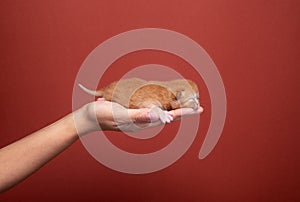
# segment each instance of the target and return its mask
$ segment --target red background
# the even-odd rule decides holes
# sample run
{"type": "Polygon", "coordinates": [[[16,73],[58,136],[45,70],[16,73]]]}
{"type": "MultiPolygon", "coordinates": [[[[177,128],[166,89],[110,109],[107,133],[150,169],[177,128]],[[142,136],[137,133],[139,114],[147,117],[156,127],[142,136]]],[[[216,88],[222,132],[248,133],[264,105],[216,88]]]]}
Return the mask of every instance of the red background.
{"type": "MultiPolygon", "coordinates": [[[[1,72],[0,77],[1,111],[0,146],[6,145],[51,123],[71,111],[71,98],[75,77],[84,59],[97,45],[116,34],[133,29],[149,27],[155,27],[173,30],[185,34],[200,44],[210,54],[221,73],[227,94],[228,108],[224,131],[216,147],[208,157],[200,161],[197,157],[210,117],[209,99],[205,88],[203,88],[202,100],[207,109],[201,117],[202,130],[189,150],[181,159],[171,166],[158,172],[144,175],[130,175],[116,172],[105,167],[92,158],[79,141],[19,185],[0,196],[0,201],[83,201],[106,201],[110,200],[131,201],[291,201],[300,200],[299,127],[300,100],[299,89],[299,45],[300,5],[299,1],[241,1],[237,0],[223,1],[101,1],[53,1],[49,0],[37,1],[2,1],[0,3],[0,43],[1,57],[0,64],[1,72]]],[[[172,65],[176,69],[182,62],[168,55],[156,55],[148,52],[145,57],[128,57],[116,62],[125,66],[139,65],[153,62],[172,65]]],[[[118,77],[116,69],[112,68],[109,80],[118,77]]],[[[157,140],[152,149],[160,148],[157,140]]],[[[190,71],[187,76],[192,78],[196,76],[190,71]]]]}

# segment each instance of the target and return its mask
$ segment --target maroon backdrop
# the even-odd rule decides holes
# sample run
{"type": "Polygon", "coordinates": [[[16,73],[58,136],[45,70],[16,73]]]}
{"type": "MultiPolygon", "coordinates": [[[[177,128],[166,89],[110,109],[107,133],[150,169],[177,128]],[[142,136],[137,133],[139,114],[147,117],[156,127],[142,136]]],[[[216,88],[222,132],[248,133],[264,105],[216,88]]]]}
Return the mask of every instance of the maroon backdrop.
{"type": "MultiPolygon", "coordinates": [[[[84,59],[97,45],[116,34],[133,29],[151,27],[155,27],[173,30],[187,35],[203,46],[213,59],[220,71],[227,92],[228,110],[224,131],[216,147],[210,155],[203,160],[198,160],[197,156],[210,118],[210,101],[205,87],[201,88],[203,102],[207,109],[201,117],[203,121],[202,129],[190,149],[181,159],[171,166],[158,172],[144,175],[130,175],[116,172],[105,167],[92,158],[79,141],[26,180],[0,196],[0,201],[107,201],[111,200],[132,201],[291,201],[300,200],[299,128],[300,98],[299,92],[300,70],[299,66],[300,2],[296,0],[282,1],[241,1],[237,0],[223,1],[82,1],[63,0],[59,1],[43,0],[19,1],[0,1],[0,54],[0,92],[1,96],[0,107],[1,112],[0,147],[4,146],[41,128],[70,112],[72,91],[76,75],[84,59]]],[[[173,66],[175,69],[186,64],[171,55],[148,51],[144,53],[136,53],[120,59],[114,65],[124,66],[123,73],[130,67],[154,62],[173,66]]],[[[163,138],[159,142],[157,138],[153,144],[144,141],[132,142],[124,136],[116,137],[111,133],[109,138],[121,147],[136,152],[149,152],[169,143],[163,138]],[[132,146],[146,143],[146,149],[132,148],[132,146]]],[[[106,73],[108,80],[122,75],[113,67],[106,73]]],[[[187,77],[194,78],[201,82],[191,70],[184,73],[187,77]]],[[[176,122],[173,127],[169,125],[166,131],[177,130],[176,122]]],[[[171,133],[164,132],[171,139],[171,133]]]]}

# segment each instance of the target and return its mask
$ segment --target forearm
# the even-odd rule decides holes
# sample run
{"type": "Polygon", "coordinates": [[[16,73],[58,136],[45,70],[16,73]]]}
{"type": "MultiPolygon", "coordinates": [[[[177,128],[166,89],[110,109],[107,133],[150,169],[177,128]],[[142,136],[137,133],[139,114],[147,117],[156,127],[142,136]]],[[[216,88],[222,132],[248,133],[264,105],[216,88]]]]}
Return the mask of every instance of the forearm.
{"type": "Polygon", "coordinates": [[[20,140],[1,149],[0,150],[0,160],[1,164],[0,169],[0,193],[8,189],[24,179],[41,167],[77,140],[78,138],[72,114],[69,114],[51,125],[32,134],[20,140]]]}
{"type": "MultiPolygon", "coordinates": [[[[77,140],[79,136],[83,135],[96,130],[117,130],[125,129],[125,131],[135,131],[136,127],[135,124],[139,124],[143,127],[138,127],[138,129],[160,125],[162,124],[156,114],[151,114],[151,109],[127,109],[116,103],[112,103],[104,100],[105,99],[99,99],[98,101],[87,104],[78,110],[68,115],[49,126],[1,149],[0,150],[0,193],[8,189],[24,179],[41,167],[77,140]],[[144,124],[151,122],[151,124],[145,127],[144,124]]],[[[172,111],[172,115],[174,119],[178,118],[185,115],[189,115],[201,113],[204,110],[200,107],[197,112],[192,109],[187,108],[172,111]]]]}

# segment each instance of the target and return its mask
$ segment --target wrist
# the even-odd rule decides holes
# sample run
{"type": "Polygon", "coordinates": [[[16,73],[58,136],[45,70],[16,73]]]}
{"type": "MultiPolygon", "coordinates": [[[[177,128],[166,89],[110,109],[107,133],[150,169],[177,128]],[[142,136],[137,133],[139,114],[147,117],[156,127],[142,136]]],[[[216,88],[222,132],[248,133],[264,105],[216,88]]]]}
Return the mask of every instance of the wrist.
{"type": "Polygon", "coordinates": [[[73,113],[73,117],[75,125],[75,126],[78,136],[82,136],[89,133],[94,131],[99,130],[99,127],[95,113],[93,113],[93,104],[95,103],[90,103],[85,105],[73,113]]]}

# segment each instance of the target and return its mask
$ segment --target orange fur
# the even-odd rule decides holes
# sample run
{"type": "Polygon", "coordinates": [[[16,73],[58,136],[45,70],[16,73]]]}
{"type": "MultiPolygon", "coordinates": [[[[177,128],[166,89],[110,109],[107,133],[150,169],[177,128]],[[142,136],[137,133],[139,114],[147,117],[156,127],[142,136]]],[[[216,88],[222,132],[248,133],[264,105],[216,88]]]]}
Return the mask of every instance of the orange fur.
{"type": "Polygon", "coordinates": [[[111,84],[93,93],[89,92],[88,93],[105,98],[106,100],[116,102],[128,108],[150,108],[156,106],[164,110],[169,110],[176,109],[182,107],[188,107],[192,108],[196,110],[199,106],[198,95],[199,94],[197,86],[193,81],[181,79],[163,82],[161,81],[146,81],[141,79],[135,78],[121,80],[120,81],[111,83],[111,84]]]}

